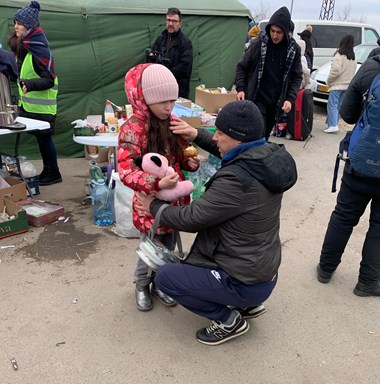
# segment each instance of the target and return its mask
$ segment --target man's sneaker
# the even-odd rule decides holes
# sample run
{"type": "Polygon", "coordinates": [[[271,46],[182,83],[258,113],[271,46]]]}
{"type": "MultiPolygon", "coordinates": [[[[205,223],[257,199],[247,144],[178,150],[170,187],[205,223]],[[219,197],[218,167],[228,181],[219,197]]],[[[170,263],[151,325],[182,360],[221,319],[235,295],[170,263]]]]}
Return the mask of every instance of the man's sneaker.
{"type": "Polygon", "coordinates": [[[244,319],[250,319],[258,317],[263,314],[266,313],[266,309],[263,304],[262,304],[252,307],[233,307],[230,309],[238,311],[241,314],[244,319]]]}
{"type": "Polygon", "coordinates": [[[232,324],[228,325],[222,323],[218,321],[212,321],[210,325],[197,331],[196,336],[199,342],[208,345],[218,345],[228,341],[229,340],[244,334],[249,330],[249,324],[242,317],[239,312],[236,316],[232,324]]]}
{"type": "Polygon", "coordinates": [[[380,296],[380,283],[378,282],[374,284],[368,285],[358,282],[356,286],[353,291],[355,295],[362,297],[375,296],[380,296]]]}
{"type": "Polygon", "coordinates": [[[320,264],[318,264],[317,267],[317,277],[318,281],[325,284],[329,283],[332,277],[333,272],[326,272],[321,269],[320,264]]]}

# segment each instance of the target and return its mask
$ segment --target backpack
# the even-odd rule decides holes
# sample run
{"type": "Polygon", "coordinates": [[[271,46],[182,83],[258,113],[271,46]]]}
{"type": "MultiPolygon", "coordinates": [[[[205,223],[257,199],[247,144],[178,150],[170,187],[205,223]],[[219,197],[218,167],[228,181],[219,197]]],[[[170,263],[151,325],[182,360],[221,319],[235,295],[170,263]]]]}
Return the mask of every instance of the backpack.
{"type": "Polygon", "coordinates": [[[355,125],[352,131],[347,132],[345,137],[341,141],[339,147],[339,152],[336,159],[332,188],[332,192],[336,192],[336,183],[340,159],[346,162],[348,159],[351,166],[356,175],[364,177],[375,178],[380,178],[380,72],[374,78],[369,89],[364,95],[364,104],[361,116],[355,125]]]}

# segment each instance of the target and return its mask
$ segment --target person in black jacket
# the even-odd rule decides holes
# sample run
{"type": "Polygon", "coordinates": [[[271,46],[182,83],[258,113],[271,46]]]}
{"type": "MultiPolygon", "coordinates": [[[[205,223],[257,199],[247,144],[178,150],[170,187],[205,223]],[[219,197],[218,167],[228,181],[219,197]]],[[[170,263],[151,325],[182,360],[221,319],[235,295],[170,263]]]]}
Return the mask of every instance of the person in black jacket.
{"type": "Polygon", "coordinates": [[[260,111],[250,100],[232,102],[223,107],[216,119],[216,131],[214,135],[206,129],[195,129],[174,116],[170,130],[186,139],[193,141],[202,148],[221,158],[221,167],[207,183],[205,193],[193,201],[190,206],[173,206],[151,196],[139,194],[138,199],[141,205],[135,207],[156,216],[162,205],[160,223],[174,229],[197,234],[185,262],[162,265],[155,274],[155,282],[161,291],[169,295],[188,310],[213,321],[208,327],[200,329],[196,334],[197,340],[206,345],[218,345],[247,332],[250,326],[246,320],[263,313],[263,303],[271,294],[275,286],[281,261],[280,214],[283,193],[294,185],[298,177],[294,160],[284,147],[274,143],[268,143],[263,136],[263,120],[260,111]]]}
{"type": "Polygon", "coordinates": [[[237,100],[250,100],[255,103],[263,115],[265,127],[265,138],[268,139],[275,123],[281,114],[289,113],[296,99],[303,77],[300,48],[290,35],[291,21],[290,13],[286,7],[282,7],[273,14],[265,29],[266,33],[251,43],[245,54],[237,65],[235,82],[237,93],[237,100]]]}
{"type": "Polygon", "coordinates": [[[179,87],[179,97],[188,98],[190,89],[190,80],[192,71],[193,55],[193,50],[192,43],[188,37],[181,31],[182,23],[182,16],[180,10],[176,8],[169,8],[166,15],[166,28],[156,40],[152,48],[156,52],[160,54],[164,60],[163,64],[169,68],[177,80],[179,87]],[[169,63],[164,59],[169,59],[171,63],[169,63]]]}
{"type": "MultiPolygon", "coordinates": [[[[346,246],[353,230],[364,213],[368,204],[370,204],[369,226],[363,246],[358,281],[354,289],[354,294],[358,296],[380,296],[380,179],[360,176],[355,173],[348,160],[345,166],[335,209],[332,214],[329,222],[320,257],[320,262],[317,267],[317,275],[318,281],[325,284],[330,282],[333,274],[340,263],[346,246]]],[[[376,75],[380,73],[380,54],[364,62],[352,80],[345,94],[340,110],[341,117],[349,124],[355,124],[361,115],[362,109],[363,94],[367,91],[376,75]]]]}

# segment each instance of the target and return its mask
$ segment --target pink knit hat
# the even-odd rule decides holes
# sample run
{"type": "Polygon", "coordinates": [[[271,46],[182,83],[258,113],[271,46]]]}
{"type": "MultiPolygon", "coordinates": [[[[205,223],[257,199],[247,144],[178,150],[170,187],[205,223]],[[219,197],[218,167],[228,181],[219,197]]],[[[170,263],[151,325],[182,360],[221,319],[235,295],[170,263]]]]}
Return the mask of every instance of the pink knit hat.
{"type": "Polygon", "coordinates": [[[144,69],[142,76],[142,91],[146,104],[149,105],[166,101],[171,100],[176,100],[178,97],[178,85],[176,80],[174,76],[170,70],[164,66],[160,64],[153,64],[144,69]]]}

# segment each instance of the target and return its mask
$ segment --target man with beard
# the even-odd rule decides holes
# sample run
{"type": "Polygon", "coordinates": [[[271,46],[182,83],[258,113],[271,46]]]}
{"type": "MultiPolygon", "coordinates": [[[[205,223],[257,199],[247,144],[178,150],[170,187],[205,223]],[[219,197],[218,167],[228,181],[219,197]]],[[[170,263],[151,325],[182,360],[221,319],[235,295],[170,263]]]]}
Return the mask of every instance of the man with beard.
{"type": "Polygon", "coordinates": [[[152,48],[154,51],[159,52],[164,60],[164,64],[169,68],[175,77],[179,86],[179,97],[188,98],[189,96],[190,84],[189,86],[192,71],[193,53],[192,44],[188,37],[181,31],[182,23],[182,16],[180,10],[176,8],[169,8],[166,15],[166,28],[156,40],[152,48]],[[170,64],[166,59],[170,59],[170,64]]]}

